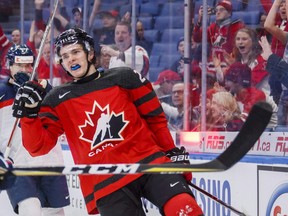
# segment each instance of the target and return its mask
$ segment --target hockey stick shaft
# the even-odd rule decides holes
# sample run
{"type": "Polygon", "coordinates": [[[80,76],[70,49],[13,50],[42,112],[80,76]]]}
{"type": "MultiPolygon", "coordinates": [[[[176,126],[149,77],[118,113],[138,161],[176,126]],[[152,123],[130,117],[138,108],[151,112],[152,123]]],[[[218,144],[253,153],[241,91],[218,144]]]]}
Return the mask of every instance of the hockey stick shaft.
{"type": "Polygon", "coordinates": [[[243,216],[247,216],[244,213],[238,210],[230,205],[229,205],[221,200],[215,196],[209,193],[203,189],[197,186],[191,182],[188,182],[189,185],[195,189],[208,197],[213,200],[217,202],[223,206],[230,210],[238,215],[243,216]]]}
{"type": "MultiPolygon", "coordinates": [[[[272,114],[272,109],[270,105],[264,102],[261,102],[254,105],[246,121],[234,140],[226,150],[216,158],[213,160],[205,163],[197,164],[178,164],[174,163],[162,164],[103,164],[79,165],[71,166],[45,167],[16,167],[11,171],[16,175],[56,175],[79,174],[95,174],[99,175],[118,174],[153,173],[151,174],[160,173],[171,174],[189,172],[208,172],[223,171],[229,169],[245,155],[257,141],[265,129],[269,122],[272,114]]],[[[0,170],[0,174],[6,171],[0,170]]]]}
{"type": "MultiPolygon", "coordinates": [[[[53,22],[56,13],[59,1],[60,0],[55,0],[54,7],[54,9],[50,15],[49,20],[45,29],[42,40],[41,41],[36,59],[34,65],[31,75],[30,80],[34,80],[39,64],[44,47],[47,37],[52,25],[52,20],[53,22]]],[[[16,118],[6,147],[4,155],[4,158],[8,159],[11,150],[13,137],[14,137],[15,131],[19,122],[19,118],[16,118]]]]}

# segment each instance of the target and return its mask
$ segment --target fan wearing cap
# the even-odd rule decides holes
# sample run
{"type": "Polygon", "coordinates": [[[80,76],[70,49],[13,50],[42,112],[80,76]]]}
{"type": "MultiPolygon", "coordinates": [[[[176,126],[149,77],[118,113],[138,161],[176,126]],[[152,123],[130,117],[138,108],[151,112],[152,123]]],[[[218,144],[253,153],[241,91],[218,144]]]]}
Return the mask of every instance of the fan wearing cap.
{"type": "Polygon", "coordinates": [[[174,71],[170,70],[164,70],[159,73],[157,80],[153,83],[155,90],[156,94],[161,102],[164,102],[168,104],[172,105],[171,95],[172,91],[172,88],[175,83],[183,81],[180,75],[174,71]]]}
{"type": "Polygon", "coordinates": [[[269,123],[268,128],[274,128],[277,124],[277,115],[276,117],[277,110],[277,106],[273,100],[271,96],[268,95],[263,91],[252,86],[252,76],[250,67],[245,64],[239,63],[241,62],[236,62],[229,67],[226,74],[225,79],[225,88],[233,94],[240,105],[242,119],[245,120],[247,117],[251,109],[254,104],[260,101],[265,101],[271,105],[274,112],[269,123]]]}
{"type": "MultiPolygon", "coordinates": [[[[220,55],[220,60],[225,61],[224,54],[231,54],[233,50],[234,44],[234,38],[236,33],[240,28],[244,27],[244,23],[239,20],[232,20],[232,3],[227,0],[222,0],[217,3],[215,10],[216,14],[215,15],[216,19],[213,23],[208,26],[207,31],[207,43],[211,46],[211,50],[209,56],[211,61],[212,53],[214,52],[216,56],[220,55]]],[[[202,43],[202,29],[203,7],[201,6],[199,10],[198,21],[194,28],[193,39],[198,43],[202,43]]]]}
{"type": "Polygon", "coordinates": [[[97,25],[93,30],[93,36],[95,43],[95,47],[96,53],[100,53],[101,47],[102,44],[108,45],[115,44],[114,37],[115,39],[115,29],[117,22],[119,19],[119,12],[116,10],[111,10],[109,11],[99,11],[97,14],[101,20],[102,24],[102,28],[97,28],[97,25]]]}

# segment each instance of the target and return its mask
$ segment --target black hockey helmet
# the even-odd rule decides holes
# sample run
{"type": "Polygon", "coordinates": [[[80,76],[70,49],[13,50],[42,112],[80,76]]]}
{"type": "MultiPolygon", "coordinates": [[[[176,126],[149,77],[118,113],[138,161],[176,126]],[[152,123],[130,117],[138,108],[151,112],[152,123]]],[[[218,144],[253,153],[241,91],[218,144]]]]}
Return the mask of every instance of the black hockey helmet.
{"type": "MultiPolygon", "coordinates": [[[[62,33],[55,39],[55,43],[56,53],[59,59],[60,58],[61,60],[60,54],[60,50],[64,45],[73,44],[82,44],[85,51],[88,52],[92,50],[94,50],[94,41],[92,37],[86,32],[83,30],[79,28],[72,28],[67,30],[62,33]]],[[[93,62],[95,62],[95,59],[93,59],[93,62]]],[[[94,57],[95,58],[96,58],[95,54],[94,57]]]]}
{"type": "Polygon", "coordinates": [[[29,63],[33,64],[34,60],[34,55],[32,51],[26,44],[22,44],[18,45],[14,44],[14,45],[10,47],[6,55],[7,61],[8,59],[7,63],[11,66],[15,63],[29,63]]]}

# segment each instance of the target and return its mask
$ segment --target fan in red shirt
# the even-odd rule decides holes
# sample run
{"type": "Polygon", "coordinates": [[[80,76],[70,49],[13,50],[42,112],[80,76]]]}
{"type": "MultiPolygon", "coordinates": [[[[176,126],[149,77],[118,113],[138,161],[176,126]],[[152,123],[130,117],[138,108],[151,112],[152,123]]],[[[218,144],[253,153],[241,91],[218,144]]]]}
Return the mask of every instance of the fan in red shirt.
{"type": "MultiPolygon", "coordinates": [[[[32,82],[27,82],[18,92],[17,99],[14,104],[14,116],[20,118],[24,146],[34,156],[45,154],[55,146],[59,135],[65,133],[70,147],[74,162],[80,164],[155,163],[163,163],[172,162],[169,158],[188,155],[184,148],[176,148],[167,126],[167,120],[150,82],[135,71],[127,67],[119,67],[100,72],[94,67],[95,55],[93,38],[81,29],[72,28],[59,35],[56,39],[56,53],[63,68],[73,77],[74,81],[65,84],[51,90],[42,101],[41,94],[41,88],[35,88],[32,82]],[[39,115],[36,108],[40,109],[39,115]]],[[[186,215],[203,215],[202,211],[196,202],[192,193],[183,175],[153,175],[149,174],[119,175],[87,175],[79,176],[83,195],[85,200],[87,209],[89,214],[94,214],[99,211],[101,215],[131,215],[145,215],[141,202],[141,197],[145,197],[159,208],[161,213],[167,215],[175,215],[181,212],[186,215]]],[[[187,158],[181,162],[190,162],[187,158]]]]}
{"type": "MultiPolygon", "coordinates": [[[[227,0],[223,0],[218,2],[215,9],[216,13],[215,15],[216,19],[207,29],[207,41],[210,46],[211,44],[211,51],[209,57],[212,58],[212,54],[213,52],[216,56],[220,55],[220,60],[225,61],[224,55],[232,53],[234,45],[234,39],[236,32],[244,26],[243,22],[239,20],[232,20],[232,6],[231,2],[227,0]]],[[[193,38],[195,42],[200,43],[202,42],[202,27],[203,7],[201,7],[199,11],[198,21],[194,28],[193,34],[193,38]]]]}
{"type": "Polygon", "coordinates": [[[252,75],[250,67],[246,64],[244,64],[237,62],[230,66],[225,77],[225,85],[226,89],[230,91],[235,96],[237,101],[240,105],[242,120],[246,120],[247,117],[254,104],[260,101],[265,101],[269,103],[273,108],[274,112],[269,123],[268,128],[274,128],[277,124],[277,118],[276,114],[277,110],[277,106],[274,102],[271,96],[265,94],[265,92],[252,86],[252,75]]]}

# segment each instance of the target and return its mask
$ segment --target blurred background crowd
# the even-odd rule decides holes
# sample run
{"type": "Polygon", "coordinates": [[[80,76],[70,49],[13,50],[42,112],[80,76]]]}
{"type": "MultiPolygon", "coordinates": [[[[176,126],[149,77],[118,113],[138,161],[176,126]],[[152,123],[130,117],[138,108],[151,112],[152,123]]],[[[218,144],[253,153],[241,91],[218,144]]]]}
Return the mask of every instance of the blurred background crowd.
{"type": "MultiPolygon", "coordinates": [[[[59,5],[50,34],[50,39],[46,41],[39,65],[37,77],[41,79],[48,79],[55,86],[72,80],[55,61],[53,53],[53,39],[61,32],[72,27],[84,28],[94,38],[97,57],[95,65],[104,70],[115,67],[126,66],[132,67],[152,82],[153,86],[166,114],[170,130],[178,132],[182,130],[199,131],[238,131],[241,127],[253,105],[259,101],[266,101],[272,105],[274,112],[267,130],[272,131],[278,131],[287,130],[288,118],[287,112],[288,106],[288,81],[285,76],[287,53],[286,49],[288,27],[285,0],[198,0],[190,1],[188,5],[189,15],[185,10],[185,0],[59,0],[59,5]],[[189,27],[184,28],[185,19],[189,21],[189,27]],[[208,41],[203,41],[204,31],[208,41]],[[207,5],[202,4],[207,1],[207,5]],[[183,114],[188,111],[188,115],[183,114]]],[[[6,52],[12,44],[26,43],[33,51],[36,56],[54,1],[50,0],[0,0],[0,34],[1,80],[9,75],[6,66],[6,52]]]]}

